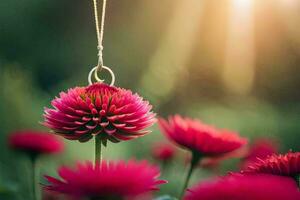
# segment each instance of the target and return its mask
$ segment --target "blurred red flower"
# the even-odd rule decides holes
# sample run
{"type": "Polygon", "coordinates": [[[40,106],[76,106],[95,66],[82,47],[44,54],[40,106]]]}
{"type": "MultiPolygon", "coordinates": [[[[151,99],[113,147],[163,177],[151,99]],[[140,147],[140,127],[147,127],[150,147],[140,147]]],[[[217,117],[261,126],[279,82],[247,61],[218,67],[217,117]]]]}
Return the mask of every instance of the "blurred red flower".
{"type": "Polygon", "coordinates": [[[55,98],[52,102],[53,109],[45,108],[45,120],[44,125],[52,129],[58,134],[70,140],[77,140],[84,142],[92,138],[94,135],[101,134],[101,138],[104,143],[108,140],[114,142],[118,142],[122,140],[129,140],[143,135],[151,131],[144,130],[152,125],[155,121],[155,114],[151,112],[152,106],[146,101],[136,94],[133,94],[131,91],[116,87],[112,87],[102,83],[96,83],[86,87],[76,87],[68,90],[67,93],[61,92],[59,98],[55,98]]]}
{"type": "Polygon", "coordinates": [[[244,172],[245,173],[263,173],[272,174],[276,175],[289,176],[293,177],[300,174],[300,152],[287,152],[289,153],[283,155],[279,154],[280,155],[275,155],[270,156],[264,160],[260,159],[255,163],[249,166],[248,167],[244,172]]]}
{"type": "Polygon", "coordinates": [[[247,143],[246,139],[241,137],[237,134],[231,131],[225,130],[219,130],[211,126],[202,123],[202,122],[188,118],[183,118],[178,115],[177,115],[168,118],[170,119],[167,121],[161,118],[159,120],[159,124],[162,131],[169,139],[182,147],[186,148],[194,152],[196,151],[202,155],[208,156],[214,156],[230,152],[235,150],[239,148],[247,143]]]}
{"type": "Polygon", "coordinates": [[[131,199],[157,189],[158,185],[167,182],[165,181],[157,179],[160,173],[158,168],[149,164],[145,161],[138,162],[133,160],[126,162],[124,161],[108,162],[104,161],[99,165],[94,166],[91,162],[82,163],[78,163],[76,169],[72,169],[67,167],[61,167],[58,172],[62,180],[57,179],[49,176],[45,176],[49,183],[49,185],[44,186],[44,188],[53,191],[66,194],[72,197],[76,198],[99,199],[131,199]]]}
{"type": "Polygon", "coordinates": [[[241,168],[244,169],[245,169],[250,165],[256,162],[260,159],[264,159],[273,154],[278,153],[278,146],[276,142],[271,139],[257,139],[249,149],[244,159],[243,160],[241,168]]]}
{"type": "Polygon", "coordinates": [[[13,133],[9,135],[8,141],[9,145],[12,149],[25,152],[33,155],[58,153],[62,151],[64,147],[63,142],[56,136],[52,134],[45,132],[36,131],[32,130],[26,130],[22,131],[18,131],[13,133]]]}
{"type": "Polygon", "coordinates": [[[185,195],[184,200],[282,200],[286,199],[291,200],[300,200],[300,193],[295,183],[292,178],[272,175],[266,174],[255,174],[249,175],[234,174],[201,183],[194,187],[190,189],[185,195]]]}
{"type": "Polygon", "coordinates": [[[159,142],[161,143],[156,143],[153,145],[152,152],[152,156],[158,160],[163,161],[169,161],[173,159],[175,155],[176,151],[175,147],[171,144],[167,143],[163,142],[165,143],[159,142]]]}

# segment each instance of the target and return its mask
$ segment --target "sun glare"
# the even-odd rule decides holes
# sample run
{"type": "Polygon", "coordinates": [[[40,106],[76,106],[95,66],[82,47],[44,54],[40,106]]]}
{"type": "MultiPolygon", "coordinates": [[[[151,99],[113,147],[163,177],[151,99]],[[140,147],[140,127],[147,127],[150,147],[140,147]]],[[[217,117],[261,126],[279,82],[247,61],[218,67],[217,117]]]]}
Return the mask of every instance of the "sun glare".
{"type": "Polygon", "coordinates": [[[253,86],[255,61],[254,42],[253,12],[252,11],[252,0],[232,0],[231,8],[230,13],[228,25],[228,34],[226,42],[225,57],[224,69],[223,74],[223,79],[226,87],[229,91],[240,94],[246,94],[250,92],[253,86]]]}
{"type": "Polygon", "coordinates": [[[233,2],[233,6],[234,5],[239,8],[242,9],[248,9],[249,7],[250,6],[251,6],[253,0],[233,0],[232,4],[233,2]]]}

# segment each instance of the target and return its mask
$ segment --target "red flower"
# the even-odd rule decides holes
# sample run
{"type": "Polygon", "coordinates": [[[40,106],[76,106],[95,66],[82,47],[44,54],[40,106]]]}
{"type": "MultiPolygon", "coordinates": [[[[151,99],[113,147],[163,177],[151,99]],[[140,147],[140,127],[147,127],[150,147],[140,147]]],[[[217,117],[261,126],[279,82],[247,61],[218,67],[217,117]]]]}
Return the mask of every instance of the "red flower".
{"type": "Polygon", "coordinates": [[[150,127],[155,121],[155,114],[150,111],[152,107],[149,103],[136,94],[132,94],[131,90],[127,90],[120,88],[112,87],[102,83],[96,83],[87,87],[78,87],[69,89],[67,93],[61,92],[59,98],[55,98],[52,102],[53,109],[46,108],[44,116],[45,120],[44,125],[52,129],[57,133],[70,140],[77,140],[84,142],[92,138],[94,135],[101,134],[103,142],[109,140],[113,142],[118,142],[121,140],[129,140],[143,135],[149,132],[143,129],[150,127]]]}
{"type": "Polygon", "coordinates": [[[168,161],[174,158],[176,149],[175,151],[175,149],[174,146],[168,143],[157,143],[153,145],[152,153],[153,157],[157,159],[158,160],[164,161],[168,161]]]}
{"type": "Polygon", "coordinates": [[[217,155],[230,152],[239,148],[248,142],[246,139],[242,138],[235,133],[230,131],[224,130],[218,130],[212,126],[206,125],[199,121],[187,118],[183,118],[178,115],[173,117],[169,117],[169,122],[163,119],[159,119],[159,123],[160,127],[163,132],[169,139],[173,141],[179,145],[192,151],[196,151],[203,155],[217,155]]]}
{"type": "Polygon", "coordinates": [[[156,179],[160,173],[158,168],[149,164],[145,161],[139,162],[131,160],[127,164],[123,161],[113,162],[109,162],[103,161],[101,164],[94,167],[92,163],[88,162],[84,164],[77,164],[77,168],[73,169],[66,167],[62,167],[57,171],[63,180],[60,180],[49,176],[45,176],[49,182],[49,186],[44,186],[46,189],[66,194],[74,198],[101,199],[131,199],[140,195],[142,195],[156,189],[159,184],[166,183],[166,181],[156,179]]]}
{"type": "Polygon", "coordinates": [[[63,149],[63,145],[62,141],[58,139],[55,135],[49,133],[30,130],[26,131],[20,131],[12,133],[8,138],[9,146],[13,149],[26,152],[34,155],[43,154],[49,154],[58,153],[62,151],[63,149]]]}
{"type": "Polygon", "coordinates": [[[255,141],[255,142],[250,148],[247,153],[247,154],[242,163],[242,168],[245,169],[250,165],[256,162],[260,159],[264,159],[273,154],[278,152],[278,145],[273,141],[269,139],[259,139],[255,141]]]}
{"type": "Polygon", "coordinates": [[[282,200],[286,199],[291,200],[300,200],[300,193],[295,183],[292,178],[272,175],[266,174],[257,174],[249,175],[233,174],[235,175],[230,175],[220,178],[215,179],[211,181],[204,182],[190,189],[185,196],[183,200],[250,200],[282,200]]]}
{"type": "Polygon", "coordinates": [[[260,159],[255,163],[249,166],[244,172],[247,173],[265,173],[279,175],[285,176],[289,176],[293,177],[299,174],[300,174],[300,152],[290,152],[284,155],[275,155],[275,154],[263,160],[260,159]]]}

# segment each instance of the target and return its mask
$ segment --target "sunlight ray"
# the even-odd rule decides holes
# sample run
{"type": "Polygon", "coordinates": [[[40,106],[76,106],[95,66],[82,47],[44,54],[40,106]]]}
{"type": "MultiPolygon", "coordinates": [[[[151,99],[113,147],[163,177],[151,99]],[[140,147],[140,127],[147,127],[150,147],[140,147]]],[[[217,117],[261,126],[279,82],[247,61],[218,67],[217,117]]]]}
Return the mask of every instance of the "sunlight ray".
{"type": "Polygon", "coordinates": [[[199,29],[201,16],[202,14],[203,2],[198,0],[191,0],[188,4],[184,1],[179,0],[174,11],[174,15],[167,28],[167,30],[163,36],[159,46],[150,60],[150,63],[148,69],[144,74],[144,76],[141,80],[140,87],[142,91],[148,91],[151,95],[153,103],[158,99],[162,100],[163,98],[167,98],[175,89],[177,81],[181,81],[180,76],[188,66],[187,65],[188,60],[192,53],[192,48],[195,41],[199,35],[197,34],[199,29]]]}
{"type": "Polygon", "coordinates": [[[229,91],[237,94],[241,94],[246,95],[251,91],[253,84],[255,69],[255,57],[254,40],[253,9],[253,0],[232,0],[230,10],[231,8],[230,15],[228,25],[228,34],[226,43],[224,68],[223,75],[224,82],[226,87],[229,91]]]}

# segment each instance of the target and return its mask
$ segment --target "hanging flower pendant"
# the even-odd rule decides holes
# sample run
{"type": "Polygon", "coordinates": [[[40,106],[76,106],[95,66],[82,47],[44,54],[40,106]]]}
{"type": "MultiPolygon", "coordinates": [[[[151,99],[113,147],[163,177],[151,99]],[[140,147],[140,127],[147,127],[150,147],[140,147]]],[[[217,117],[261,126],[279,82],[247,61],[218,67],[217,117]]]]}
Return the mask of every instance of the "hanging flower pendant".
{"type": "Polygon", "coordinates": [[[77,87],[70,89],[66,92],[61,92],[59,97],[55,98],[51,103],[54,108],[45,108],[44,119],[45,117],[44,125],[50,128],[56,133],[70,140],[78,140],[81,142],[85,142],[89,140],[94,136],[100,134],[102,143],[106,145],[107,140],[115,143],[124,140],[129,140],[149,133],[151,131],[145,129],[151,126],[155,121],[155,114],[151,111],[152,107],[148,101],[144,101],[138,94],[133,94],[132,91],[117,87],[112,86],[102,83],[95,83],[85,87],[77,87]]]}

